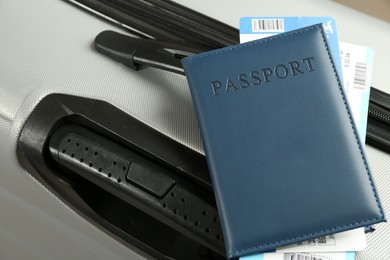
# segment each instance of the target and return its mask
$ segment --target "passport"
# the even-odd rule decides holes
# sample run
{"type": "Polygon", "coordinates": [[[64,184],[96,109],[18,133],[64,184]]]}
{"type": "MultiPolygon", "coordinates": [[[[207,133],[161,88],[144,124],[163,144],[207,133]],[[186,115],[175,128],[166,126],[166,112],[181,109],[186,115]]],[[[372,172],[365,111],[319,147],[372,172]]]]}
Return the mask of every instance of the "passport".
{"type": "Polygon", "coordinates": [[[286,245],[385,221],[385,217],[357,131],[321,23],[293,31],[246,43],[199,54],[182,59],[182,64],[185,71],[198,121],[220,218],[227,258],[232,258],[270,250],[286,245]]]}

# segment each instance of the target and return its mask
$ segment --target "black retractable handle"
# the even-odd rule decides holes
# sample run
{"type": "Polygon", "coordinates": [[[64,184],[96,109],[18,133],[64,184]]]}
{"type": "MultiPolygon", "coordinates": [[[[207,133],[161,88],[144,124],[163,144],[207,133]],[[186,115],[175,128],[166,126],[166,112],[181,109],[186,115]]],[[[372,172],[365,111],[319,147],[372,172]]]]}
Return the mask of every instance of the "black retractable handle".
{"type": "Polygon", "coordinates": [[[94,44],[96,50],[101,53],[125,65],[134,70],[139,70],[147,66],[158,68],[184,75],[184,71],[179,60],[184,57],[199,53],[205,50],[200,47],[198,48],[188,47],[184,45],[156,40],[137,38],[111,31],[104,31],[96,36],[94,44]]]}
{"type": "Polygon", "coordinates": [[[109,20],[124,28],[132,34],[144,38],[154,39],[172,42],[182,42],[186,45],[202,45],[210,50],[238,43],[239,39],[238,30],[214,19],[206,16],[200,13],[168,0],[110,0],[68,0],[71,2],[105,18],[109,18],[109,20]]]}

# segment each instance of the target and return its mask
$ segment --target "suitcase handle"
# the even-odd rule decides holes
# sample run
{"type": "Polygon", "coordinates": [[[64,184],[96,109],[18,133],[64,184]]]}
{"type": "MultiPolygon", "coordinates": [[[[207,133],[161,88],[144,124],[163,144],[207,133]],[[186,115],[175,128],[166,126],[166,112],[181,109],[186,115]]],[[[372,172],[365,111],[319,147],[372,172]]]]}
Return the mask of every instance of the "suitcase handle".
{"type": "Polygon", "coordinates": [[[184,75],[184,71],[181,65],[180,60],[181,58],[205,51],[205,49],[188,47],[180,44],[165,42],[156,40],[135,38],[112,31],[104,31],[96,36],[94,46],[97,51],[115,60],[136,71],[146,67],[153,67],[184,75]]]}

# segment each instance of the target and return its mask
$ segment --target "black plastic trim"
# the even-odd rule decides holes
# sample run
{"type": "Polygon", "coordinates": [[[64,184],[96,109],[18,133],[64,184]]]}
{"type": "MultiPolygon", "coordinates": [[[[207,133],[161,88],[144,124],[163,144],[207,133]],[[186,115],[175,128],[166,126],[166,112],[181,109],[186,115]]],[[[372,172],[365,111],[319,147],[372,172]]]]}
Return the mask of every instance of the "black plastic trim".
{"type": "Polygon", "coordinates": [[[368,122],[366,138],[367,144],[371,145],[384,151],[390,154],[390,95],[384,92],[374,88],[371,88],[370,97],[368,122]]]}
{"type": "MultiPolygon", "coordinates": [[[[162,134],[130,116],[107,102],[61,94],[52,94],[42,99],[32,112],[23,127],[17,145],[17,156],[21,166],[71,208],[116,239],[142,254],[159,259],[224,259],[224,248],[219,225],[215,202],[208,174],[207,166],[204,156],[162,134]],[[96,138],[103,140],[103,147],[121,157],[129,162],[126,166],[126,173],[132,159],[126,156],[129,152],[137,155],[139,162],[158,167],[159,171],[166,173],[175,183],[161,199],[135,186],[127,186],[138,193],[126,194],[121,191],[121,185],[126,183],[126,175],[121,176],[121,183],[118,183],[118,175],[111,183],[95,181],[100,168],[90,166],[81,168],[70,163],[74,152],[67,153],[59,159],[60,149],[55,150],[56,145],[62,145],[59,136],[71,130],[79,135],[85,130],[87,140],[96,142],[96,138]],[[183,199],[191,205],[190,200],[197,205],[207,205],[206,213],[213,212],[208,221],[214,228],[210,229],[201,222],[197,223],[190,217],[193,212],[180,210],[183,199]],[[156,205],[160,207],[157,211],[153,209],[156,205]],[[137,202],[135,194],[140,195],[137,202]],[[83,171],[90,167],[92,171],[83,171]]],[[[198,216],[202,217],[204,209],[199,209],[198,216]]]]}

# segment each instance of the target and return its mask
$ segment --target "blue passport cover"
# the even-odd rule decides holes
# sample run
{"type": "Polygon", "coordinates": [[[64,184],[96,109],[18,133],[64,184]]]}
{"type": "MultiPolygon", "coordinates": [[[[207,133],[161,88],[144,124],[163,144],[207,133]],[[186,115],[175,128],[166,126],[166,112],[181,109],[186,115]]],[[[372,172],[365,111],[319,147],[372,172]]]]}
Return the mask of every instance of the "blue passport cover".
{"type": "Polygon", "coordinates": [[[220,216],[227,256],[231,258],[253,253],[266,251],[284,245],[380,222],[385,218],[358,135],[321,25],[319,24],[275,36],[188,57],[182,60],[196,112],[220,216]]]}

